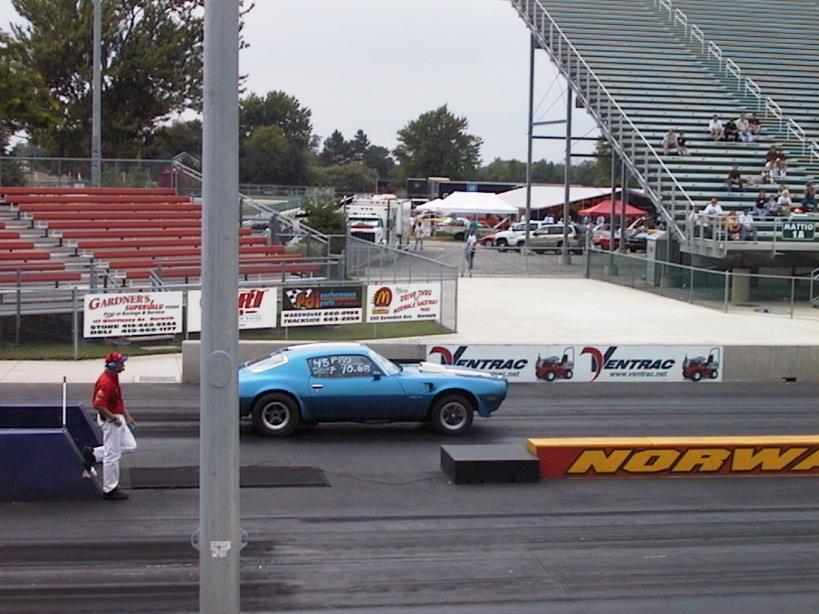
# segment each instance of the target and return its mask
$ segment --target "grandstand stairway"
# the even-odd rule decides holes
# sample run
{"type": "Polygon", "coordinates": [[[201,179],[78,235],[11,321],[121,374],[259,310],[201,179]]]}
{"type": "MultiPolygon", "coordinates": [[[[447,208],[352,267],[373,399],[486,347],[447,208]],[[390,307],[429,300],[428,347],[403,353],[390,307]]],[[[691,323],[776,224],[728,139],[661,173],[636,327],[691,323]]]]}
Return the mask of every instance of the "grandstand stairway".
{"type": "MultiPolygon", "coordinates": [[[[804,185],[818,170],[804,150],[806,142],[793,139],[787,123],[774,115],[724,74],[729,53],[718,62],[707,52],[708,42],[691,39],[691,23],[682,27],[667,10],[668,0],[601,0],[591,3],[568,0],[510,0],[538,42],[570,82],[575,93],[629,167],[630,172],[650,198],[682,251],[718,260],[729,267],[770,265],[776,256],[776,266],[815,266],[819,252],[819,241],[783,241],[783,218],[768,218],[757,222],[758,241],[733,241],[720,222],[712,235],[696,234],[687,220],[694,206],[705,206],[715,196],[727,212],[751,209],[758,190],[775,194],[780,183],[789,187],[795,207],[799,206],[804,185]],[[724,121],[757,111],[764,129],[755,143],[713,141],[708,133],[708,120],[717,113],[724,121]],[[789,159],[788,175],[774,184],[749,184],[742,190],[730,191],[726,185],[727,174],[736,163],[747,181],[759,178],[769,146],[783,144],[789,159]],[[672,127],[688,139],[689,156],[662,153],[663,135],[672,127]]],[[[803,97],[779,104],[785,115],[792,112],[797,121],[803,121],[808,141],[819,129],[815,109],[801,113],[803,97]]],[[[718,15],[724,4],[714,0],[689,0],[673,4],[700,7],[703,20],[716,21],[717,36],[724,33],[718,15]],[[714,13],[704,12],[708,5],[714,13]]],[[[805,73],[804,84],[819,78],[819,68],[794,62],[789,84],[805,73]]],[[[773,84],[779,77],[768,72],[776,61],[756,70],[770,77],[759,84],[773,84]]],[[[771,45],[771,37],[756,36],[756,46],[771,45]]],[[[761,21],[757,30],[772,33],[761,21]]],[[[728,11],[739,10],[736,3],[729,3],[728,11]]],[[[793,218],[819,221],[819,216],[793,218]]],[[[778,2],[769,11],[780,10],[778,2]]],[[[808,89],[801,86],[787,92],[808,89]]],[[[763,5],[755,0],[746,4],[763,5]]],[[[785,5],[806,4],[792,1],[785,5]]]]}

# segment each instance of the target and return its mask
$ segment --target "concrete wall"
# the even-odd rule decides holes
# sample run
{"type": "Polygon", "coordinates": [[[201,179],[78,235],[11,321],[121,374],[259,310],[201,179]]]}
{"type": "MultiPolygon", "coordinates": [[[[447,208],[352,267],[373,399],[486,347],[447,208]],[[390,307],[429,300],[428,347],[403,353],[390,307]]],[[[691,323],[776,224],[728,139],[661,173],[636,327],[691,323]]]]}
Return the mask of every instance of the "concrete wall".
{"type": "MultiPolygon", "coordinates": [[[[725,346],[723,361],[723,381],[729,382],[748,381],[767,382],[780,381],[784,378],[795,378],[800,382],[819,382],[819,346],[725,346]]],[[[366,342],[386,357],[397,360],[420,360],[425,358],[425,345],[414,343],[375,340],[366,342]]],[[[182,346],[183,360],[182,379],[184,383],[199,384],[199,341],[185,341],[182,346]]],[[[239,345],[239,358],[240,362],[275,351],[282,347],[293,344],[290,342],[253,341],[242,341],[239,345]]]]}

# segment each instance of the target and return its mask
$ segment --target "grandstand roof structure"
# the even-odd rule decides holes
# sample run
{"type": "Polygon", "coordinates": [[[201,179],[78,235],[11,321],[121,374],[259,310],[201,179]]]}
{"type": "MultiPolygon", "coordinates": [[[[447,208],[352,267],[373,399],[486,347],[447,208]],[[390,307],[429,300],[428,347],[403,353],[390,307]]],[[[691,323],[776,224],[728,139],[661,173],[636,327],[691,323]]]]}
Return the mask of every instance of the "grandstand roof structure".
{"type": "Polygon", "coordinates": [[[819,16],[817,3],[801,0],[723,2],[719,0],[599,0],[593,3],[570,0],[509,0],[529,28],[538,47],[545,50],[587,110],[670,229],[669,237],[692,257],[718,262],[729,268],[750,266],[817,267],[819,262],[819,232],[790,233],[795,224],[817,230],[819,215],[809,201],[803,202],[804,186],[819,174],[819,49],[811,28],[793,24],[812,24],[819,16]],[[753,240],[739,240],[731,214],[752,209],[758,191],[777,197],[787,188],[793,203],[784,202],[777,215],[761,216],[755,220],[757,234],[753,240]],[[760,120],[761,131],[751,141],[713,140],[707,125],[714,114],[724,122],[753,114],[760,120]],[[773,145],[780,147],[784,173],[769,182],[763,176],[767,153],[773,145]],[[725,214],[709,218],[705,224],[692,224],[692,211],[705,206],[716,197],[725,214]],[[664,151],[663,138],[670,129],[686,135],[687,155],[674,148],[664,151]],[[728,186],[725,180],[736,164],[743,180],[742,186],[728,186]]]}

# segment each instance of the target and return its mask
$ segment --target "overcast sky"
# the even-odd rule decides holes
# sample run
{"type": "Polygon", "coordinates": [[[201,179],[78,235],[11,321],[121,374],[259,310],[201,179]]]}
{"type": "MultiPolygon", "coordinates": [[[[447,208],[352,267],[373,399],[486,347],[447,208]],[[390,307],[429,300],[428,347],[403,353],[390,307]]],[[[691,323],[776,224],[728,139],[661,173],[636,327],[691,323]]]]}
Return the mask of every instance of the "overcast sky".
{"type": "MultiPolygon", "coordinates": [[[[483,138],[482,158],[487,163],[496,157],[526,159],[528,72],[528,36],[526,26],[506,0],[256,0],[256,7],[248,17],[244,35],[250,47],[242,52],[240,70],[248,76],[247,89],[262,95],[271,90],[283,90],[311,109],[315,133],[324,138],[337,128],[348,138],[361,127],[374,144],[394,148],[397,130],[422,113],[448,103],[451,112],[469,119],[469,131],[483,138]]],[[[564,83],[556,74],[544,51],[539,52],[536,67],[536,120],[562,119],[565,113],[564,83]]],[[[540,141],[535,144],[534,157],[558,160],[563,156],[563,141],[540,141]]],[[[574,112],[574,136],[595,135],[593,121],[581,110],[574,112]]],[[[8,22],[18,20],[9,0],[0,0],[0,28],[8,30],[8,22]]],[[[562,134],[563,126],[555,126],[549,131],[541,129],[540,134],[562,134]]]]}

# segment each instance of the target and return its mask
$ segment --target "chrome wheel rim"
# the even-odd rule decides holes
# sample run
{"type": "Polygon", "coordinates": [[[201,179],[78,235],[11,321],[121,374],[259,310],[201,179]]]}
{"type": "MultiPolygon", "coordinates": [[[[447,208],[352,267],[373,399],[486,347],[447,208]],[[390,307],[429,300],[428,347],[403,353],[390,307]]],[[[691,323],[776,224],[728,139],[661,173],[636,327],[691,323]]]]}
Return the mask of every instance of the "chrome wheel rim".
{"type": "Polygon", "coordinates": [[[290,410],[287,405],[279,401],[275,401],[265,405],[261,413],[262,421],[265,427],[273,431],[283,430],[290,421],[290,410]]]}
{"type": "Polygon", "coordinates": [[[457,430],[462,427],[467,421],[468,411],[461,402],[454,401],[445,404],[441,411],[441,420],[442,426],[448,430],[457,430]]]}

